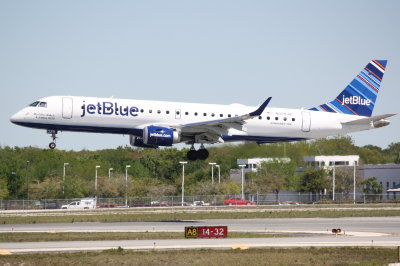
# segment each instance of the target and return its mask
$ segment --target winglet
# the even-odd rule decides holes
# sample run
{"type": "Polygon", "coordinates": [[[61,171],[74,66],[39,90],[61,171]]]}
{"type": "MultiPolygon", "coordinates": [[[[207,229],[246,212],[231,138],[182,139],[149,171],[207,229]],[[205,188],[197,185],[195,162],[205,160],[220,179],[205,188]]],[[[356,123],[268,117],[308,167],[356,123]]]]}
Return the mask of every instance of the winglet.
{"type": "Polygon", "coordinates": [[[272,98],[273,97],[269,97],[258,109],[248,114],[253,117],[253,116],[257,116],[261,115],[266,107],[269,103],[272,98]]]}

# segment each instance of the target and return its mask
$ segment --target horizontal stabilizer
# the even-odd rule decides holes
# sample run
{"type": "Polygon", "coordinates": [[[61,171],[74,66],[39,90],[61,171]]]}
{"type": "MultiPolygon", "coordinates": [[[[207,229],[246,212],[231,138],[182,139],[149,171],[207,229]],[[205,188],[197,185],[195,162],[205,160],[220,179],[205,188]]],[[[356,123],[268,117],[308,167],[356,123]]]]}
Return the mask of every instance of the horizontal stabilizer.
{"type": "Polygon", "coordinates": [[[382,115],[381,115],[370,117],[354,120],[346,122],[342,122],[343,125],[358,125],[367,124],[373,122],[374,122],[391,117],[397,114],[384,114],[382,115]]]}

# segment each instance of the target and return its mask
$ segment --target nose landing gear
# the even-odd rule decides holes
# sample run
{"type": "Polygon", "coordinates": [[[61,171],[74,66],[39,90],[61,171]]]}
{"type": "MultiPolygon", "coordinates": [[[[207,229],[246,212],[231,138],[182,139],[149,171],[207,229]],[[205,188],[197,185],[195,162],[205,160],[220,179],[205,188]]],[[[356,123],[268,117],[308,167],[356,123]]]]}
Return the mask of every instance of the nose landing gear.
{"type": "Polygon", "coordinates": [[[208,150],[205,148],[203,144],[202,143],[199,150],[195,150],[193,143],[192,146],[190,150],[188,151],[187,155],[187,159],[191,161],[200,160],[205,160],[208,158],[209,154],[208,150]]]}
{"type": "Polygon", "coordinates": [[[47,133],[52,135],[51,136],[51,137],[53,141],[49,143],[49,148],[51,149],[55,149],[56,145],[56,138],[57,130],[47,130],[47,133]]]}

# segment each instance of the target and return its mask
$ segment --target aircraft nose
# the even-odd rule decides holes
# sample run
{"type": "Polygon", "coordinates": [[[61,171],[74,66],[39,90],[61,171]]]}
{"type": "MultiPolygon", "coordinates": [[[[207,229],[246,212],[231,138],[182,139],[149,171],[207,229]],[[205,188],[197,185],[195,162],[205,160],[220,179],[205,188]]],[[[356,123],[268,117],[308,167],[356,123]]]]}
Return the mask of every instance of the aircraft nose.
{"type": "Polygon", "coordinates": [[[10,121],[15,124],[17,124],[17,123],[22,121],[24,116],[23,115],[22,111],[20,111],[11,116],[10,121]]]}

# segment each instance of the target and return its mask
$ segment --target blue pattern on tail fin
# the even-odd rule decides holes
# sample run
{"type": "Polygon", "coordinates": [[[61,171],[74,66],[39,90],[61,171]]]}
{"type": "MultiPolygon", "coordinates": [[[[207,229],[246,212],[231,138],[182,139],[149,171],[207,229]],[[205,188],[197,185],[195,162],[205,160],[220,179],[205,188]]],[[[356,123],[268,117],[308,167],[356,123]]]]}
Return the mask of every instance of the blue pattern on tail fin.
{"type": "Polygon", "coordinates": [[[387,63],[387,60],[371,60],[368,64],[350,83],[333,101],[309,109],[309,110],[331,112],[355,115],[366,116],[371,117],[375,103],[380,87],[387,63]]]}

